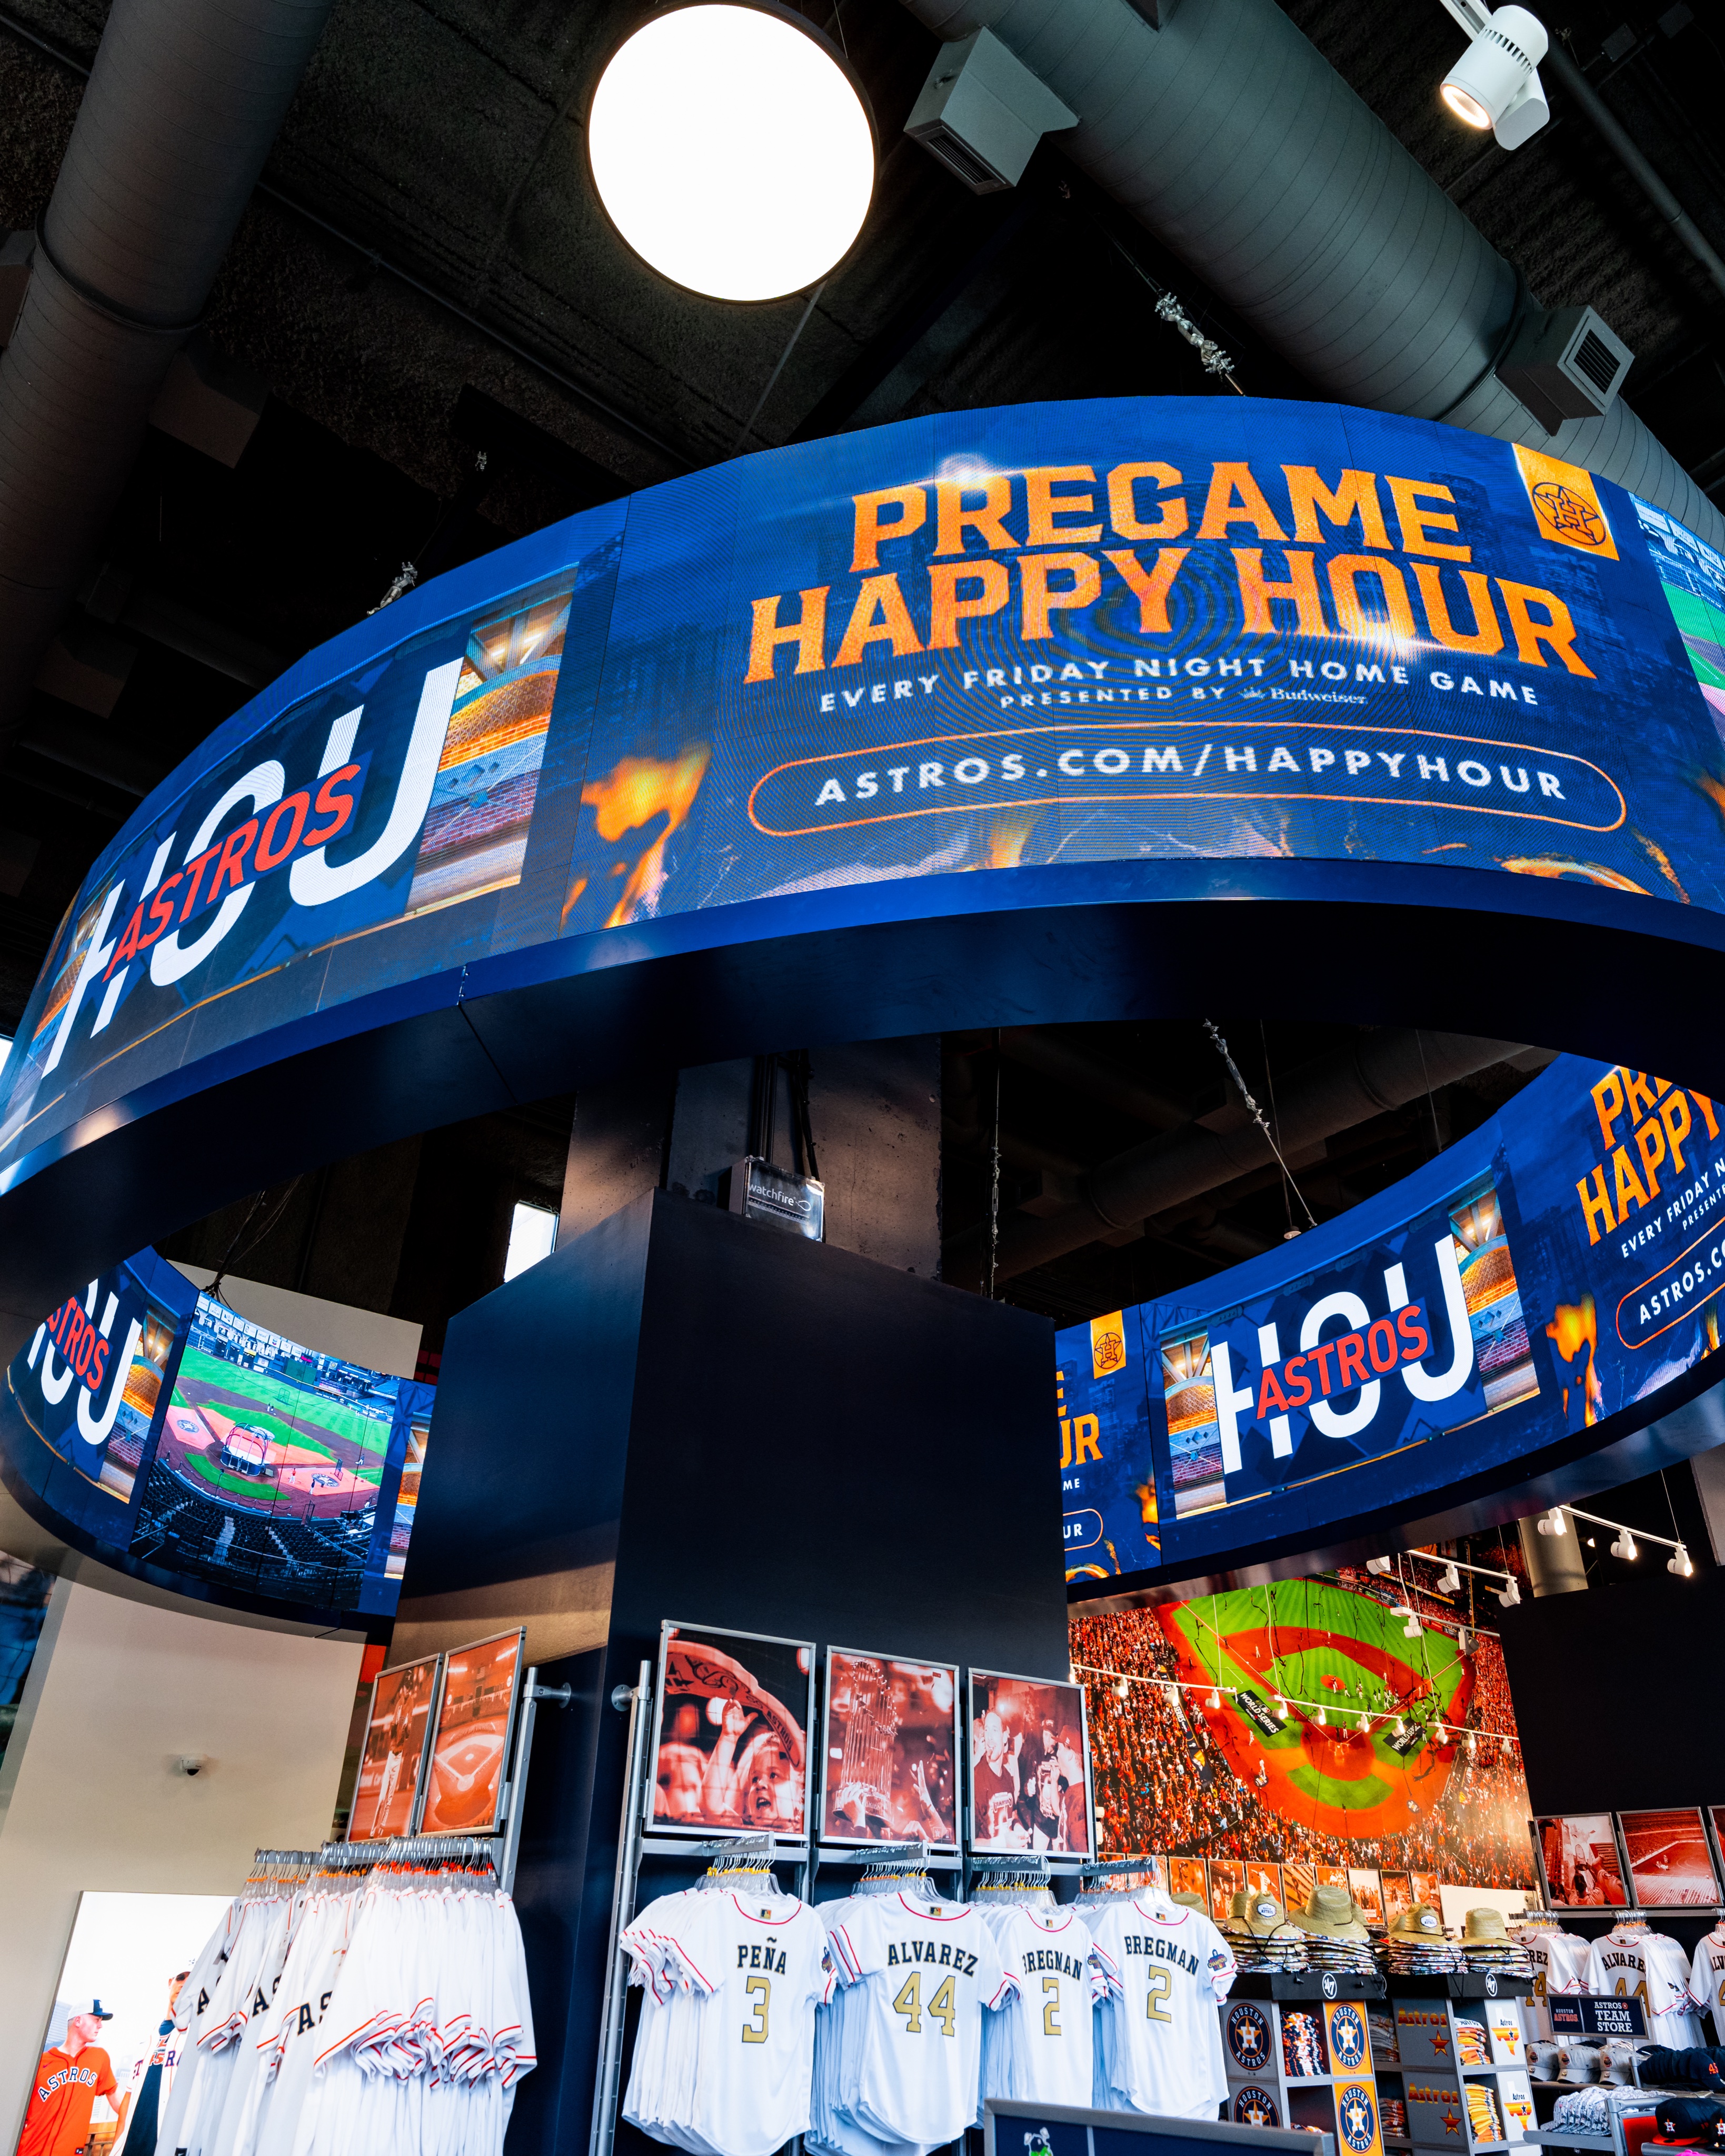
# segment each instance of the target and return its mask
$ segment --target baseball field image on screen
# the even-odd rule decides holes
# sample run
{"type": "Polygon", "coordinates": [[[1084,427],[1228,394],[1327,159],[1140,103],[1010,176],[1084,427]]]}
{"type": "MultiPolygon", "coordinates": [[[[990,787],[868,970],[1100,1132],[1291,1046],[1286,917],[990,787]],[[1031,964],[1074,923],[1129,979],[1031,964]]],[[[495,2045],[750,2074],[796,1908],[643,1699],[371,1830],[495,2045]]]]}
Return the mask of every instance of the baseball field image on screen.
{"type": "Polygon", "coordinates": [[[357,1601],[374,1527],[397,1404],[395,1381],[285,1340],[205,1296],[199,1299],[151,1466],[132,1545],[133,1553],[208,1578],[246,1578],[307,1603],[343,1608],[357,1601]]]}

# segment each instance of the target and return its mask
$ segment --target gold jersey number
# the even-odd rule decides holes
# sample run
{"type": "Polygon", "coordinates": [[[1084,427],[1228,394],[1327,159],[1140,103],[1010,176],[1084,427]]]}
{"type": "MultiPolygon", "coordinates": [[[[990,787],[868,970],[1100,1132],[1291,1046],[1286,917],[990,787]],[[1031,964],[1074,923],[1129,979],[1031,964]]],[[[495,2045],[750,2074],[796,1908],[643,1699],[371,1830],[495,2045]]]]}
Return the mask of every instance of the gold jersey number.
{"type": "MultiPolygon", "coordinates": [[[[921,2034],[922,2006],[920,1991],[920,1971],[912,1971],[893,2002],[893,2010],[905,2016],[907,2033],[921,2034]]],[[[949,2038],[956,2035],[956,2001],[953,1977],[948,1974],[927,2003],[927,2014],[941,2023],[943,2034],[949,2038]]]]}
{"type": "Polygon", "coordinates": [[[1152,1970],[1147,1973],[1147,2018],[1172,2024],[1173,2017],[1158,2005],[1158,1999],[1167,2000],[1171,1994],[1172,1982],[1170,1974],[1164,1970],[1152,1970]]]}
{"type": "Polygon", "coordinates": [[[763,1976],[752,1976],[746,1982],[745,1989],[752,1999],[752,2020],[743,2025],[741,2040],[745,2043],[762,2043],[768,2041],[770,1996],[770,1981],[763,1976]]]}

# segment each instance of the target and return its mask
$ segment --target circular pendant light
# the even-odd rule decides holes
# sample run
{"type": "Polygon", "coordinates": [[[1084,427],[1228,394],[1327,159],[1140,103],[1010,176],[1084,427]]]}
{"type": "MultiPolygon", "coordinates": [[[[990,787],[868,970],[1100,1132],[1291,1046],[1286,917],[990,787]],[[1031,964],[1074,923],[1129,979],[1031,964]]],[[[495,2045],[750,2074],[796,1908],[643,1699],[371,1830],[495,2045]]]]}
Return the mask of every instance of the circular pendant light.
{"type": "Polygon", "coordinates": [[[656,15],[627,39],[607,64],[593,100],[588,130],[588,157],[600,200],[626,244],[655,270],[689,290],[732,301],[762,301],[802,290],[825,275],[853,244],[868,211],[874,181],[875,134],[865,102],[826,39],[787,11],[753,5],[693,4],[656,15]]]}

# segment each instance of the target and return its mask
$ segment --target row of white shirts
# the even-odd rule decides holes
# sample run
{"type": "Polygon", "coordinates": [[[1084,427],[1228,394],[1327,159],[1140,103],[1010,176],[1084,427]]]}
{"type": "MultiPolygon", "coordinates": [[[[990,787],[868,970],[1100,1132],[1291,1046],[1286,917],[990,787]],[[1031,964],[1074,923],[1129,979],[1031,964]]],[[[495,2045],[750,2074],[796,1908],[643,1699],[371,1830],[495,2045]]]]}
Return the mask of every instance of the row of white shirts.
{"type": "Polygon", "coordinates": [[[154,2156],[500,2156],[516,2082],[535,2063],[525,1964],[516,1912],[507,1897],[419,1875],[382,1874],[361,1888],[304,1889],[234,1902],[195,1963],[176,2005],[182,2056],[161,2117],[154,2156]]]}
{"type": "Polygon", "coordinates": [[[926,2156],[978,2122],[987,2096],[1214,2120],[1227,2086],[1216,2006],[1227,1996],[1236,1968],[1227,1943],[1208,1917],[1152,1892],[1086,1910],[967,1906],[892,1892],[821,1904],[716,1888],[668,1895],[644,1909],[622,1935],[644,2001],[623,2116],[644,2133],[697,2156],[768,2156],[798,2133],[827,2156],[926,2156]]]}
{"type": "Polygon", "coordinates": [[[1591,1941],[1568,1933],[1526,1932],[1521,1936],[1535,1964],[1537,1997],[1578,1994],[1639,1997],[1644,2003],[1651,2038],[1675,2049],[1692,2046],[1702,2041],[1698,2012],[1711,2011],[1718,2035],[1725,2040],[1725,1936],[1717,1928],[1702,1938],[1690,1957],[1675,1939],[1655,1932],[1639,1938],[1605,1934],[1591,1941]]]}

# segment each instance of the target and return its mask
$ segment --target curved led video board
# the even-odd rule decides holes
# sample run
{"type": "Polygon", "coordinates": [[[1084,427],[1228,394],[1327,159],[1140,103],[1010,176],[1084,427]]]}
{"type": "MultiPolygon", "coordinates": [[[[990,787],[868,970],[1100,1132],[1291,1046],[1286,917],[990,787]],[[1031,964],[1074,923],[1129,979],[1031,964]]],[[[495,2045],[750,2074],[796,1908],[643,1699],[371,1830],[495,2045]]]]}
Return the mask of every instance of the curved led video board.
{"type": "Polygon", "coordinates": [[[961,1024],[1198,1012],[1229,992],[1351,1018],[1393,1017],[1629,1057],[1725,1094],[1717,1009],[1725,932],[1725,561],[1654,509],[1572,465],[1443,426],[1340,408],[1224,398],[1104,401],[942,415],[739,459],[582,515],[426,585],[295,665],[157,789],[98,860],[61,927],[0,1086],[0,1307],[14,1329],[122,1255],[245,1188],[413,1131],[642,1065],[961,1024]]]}
{"type": "Polygon", "coordinates": [[[1710,1380],[1725,1291],[1725,1120],[1712,1099],[1650,1074],[1563,1056],[1478,1129],[1402,1182],[1338,1217],[1185,1291],[1062,1332],[1057,1342],[1066,1569],[1079,1593],[1137,1573],[1184,1576],[1240,1562],[1244,1553],[1348,1537],[1561,1461],[1599,1433],[1657,1417],[1664,1402],[1710,1380]]]}

